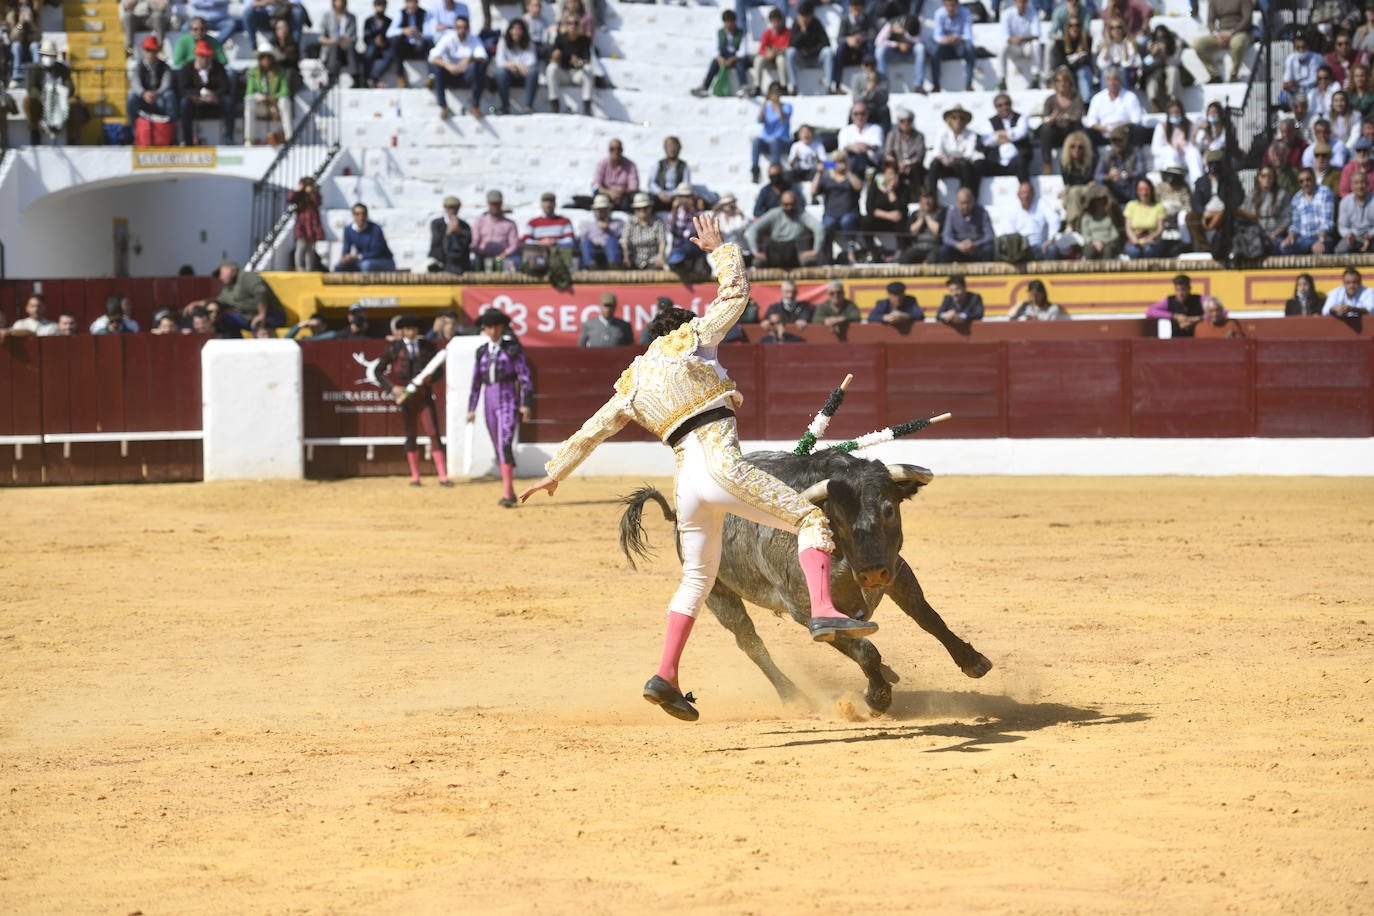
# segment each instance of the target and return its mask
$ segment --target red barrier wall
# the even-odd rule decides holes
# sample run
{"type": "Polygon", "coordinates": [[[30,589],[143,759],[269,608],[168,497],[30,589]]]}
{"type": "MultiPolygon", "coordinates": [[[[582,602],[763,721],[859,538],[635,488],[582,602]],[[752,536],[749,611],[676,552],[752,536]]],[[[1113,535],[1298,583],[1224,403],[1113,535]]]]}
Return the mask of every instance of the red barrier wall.
{"type": "MultiPolygon", "coordinates": [[[[185,336],[124,335],[82,336],[49,338],[11,337],[0,343],[0,436],[200,430],[201,426],[201,377],[199,355],[204,338],[185,336]]],[[[200,441],[177,441],[81,442],[24,445],[19,458],[13,445],[0,445],[0,475],[10,484],[129,482],[195,480],[202,478],[200,441]]]]}
{"type": "Polygon", "coordinates": [[[76,315],[81,329],[85,331],[94,320],[104,314],[107,297],[116,293],[129,296],[132,304],[132,317],[144,331],[151,330],[152,315],[161,308],[179,309],[190,302],[214,295],[220,288],[219,280],[208,276],[170,277],[76,278],[38,281],[18,279],[0,281],[0,308],[11,323],[24,316],[24,305],[37,283],[47,301],[47,317],[54,322],[62,311],[71,311],[76,315]]]}

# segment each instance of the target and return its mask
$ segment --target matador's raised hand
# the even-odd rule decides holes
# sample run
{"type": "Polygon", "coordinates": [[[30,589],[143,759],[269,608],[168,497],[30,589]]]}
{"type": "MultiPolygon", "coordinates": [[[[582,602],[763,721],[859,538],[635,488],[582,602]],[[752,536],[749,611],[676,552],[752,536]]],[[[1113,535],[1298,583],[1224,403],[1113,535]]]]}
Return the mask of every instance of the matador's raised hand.
{"type": "Polygon", "coordinates": [[[714,214],[704,213],[693,217],[693,223],[696,234],[689,240],[706,253],[709,253],[723,245],[724,241],[714,214]]]}

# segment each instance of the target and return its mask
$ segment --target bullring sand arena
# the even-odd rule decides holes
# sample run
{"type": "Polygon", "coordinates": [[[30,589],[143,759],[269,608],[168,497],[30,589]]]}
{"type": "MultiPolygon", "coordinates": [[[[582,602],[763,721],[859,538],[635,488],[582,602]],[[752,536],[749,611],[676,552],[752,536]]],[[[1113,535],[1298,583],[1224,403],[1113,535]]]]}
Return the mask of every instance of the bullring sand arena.
{"type": "MultiPolygon", "coordinates": [[[[753,613],[781,668],[806,687],[812,705],[787,708],[709,614],[685,655],[684,684],[700,697],[701,722],[681,724],[641,700],[638,689],[657,662],[664,606],[678,575],[670,548],[633,573],[616,550],[617,497],[640,479],[578,479],[514,512],[497,507],[498,483],[412,490],[393,479],[12,490],[4,493],[6,570],[0,589],[1,910],[7,913],[1104,913],[1368,913],[1374,910],[1374,610],[1370,552],[1374,482],[1356,479],[1036,479],[940,477],[904,507],[907,556],[936,608],[997,667],[973,681],[888,600],[879,609],[876,643],[900,678],[890,715],[869,717],[856,667],[793,623],[753,613]]],[[[652,543],[668,549],[669,525],[645,514],[652,543]]]]}

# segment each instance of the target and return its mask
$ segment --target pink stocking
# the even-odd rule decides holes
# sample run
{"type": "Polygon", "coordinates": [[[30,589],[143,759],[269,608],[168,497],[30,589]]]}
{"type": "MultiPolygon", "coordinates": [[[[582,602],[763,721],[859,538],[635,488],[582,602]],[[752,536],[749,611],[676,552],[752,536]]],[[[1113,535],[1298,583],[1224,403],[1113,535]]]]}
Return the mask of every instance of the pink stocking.
{"type": "Polygon", "coordinates": [[[411,482],[419,482],[421,478],[420,475],[419,456],[418,451],[406,451],[406,457],[411,473],[411,482]]]}
{"type": "Polygon", "coordinates": [[[504,489],[504,494],[505,498],[515,498],[515,493],[513,483],[513,464],[502,463],[499,467],[504,489]]]}
{"type": "Polygon", "coordinates": [[[443,451],[439,448],[435,448],[432,453],[434,463],[435,463],[438,478],[441,483],[447,482],[449,478],[447,473],[446,460],[443,451]]]}
{"type": "Polygon", "coordinates": [[[798,557],[806,579],[810,598],[813,617],[845,617],[833,605],[830,588],[831,555],[817,548],[807,548],[799,551],[798,557]]]}
{"type": "Polygon", "coordinates": [[[657,674],[679,689],[678,678],[678,664],[695,621],[694,617],[670,611],[667,616],[668,620],[662,657],[657,674]]]}

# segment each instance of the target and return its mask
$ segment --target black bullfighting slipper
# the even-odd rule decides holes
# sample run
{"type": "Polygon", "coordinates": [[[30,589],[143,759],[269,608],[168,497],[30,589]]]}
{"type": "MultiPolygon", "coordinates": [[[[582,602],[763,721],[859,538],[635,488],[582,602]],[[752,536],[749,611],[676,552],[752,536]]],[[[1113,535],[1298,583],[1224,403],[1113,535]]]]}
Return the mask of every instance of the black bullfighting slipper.
{"type": "Polygon", "coordinates": [[[866,637],[877,632],[878,626],[875,622],[858,620],[846,617],[811,617],[809,623],[809,629],[816,642],[832,642],[838,639],[854,639],[866,637]]]}
{"type": "Polygon", "coordinates": [[[677,688],[660,676],[656,675],[649,679],[644,688],[643,695],[648,702],[659,706],[667,713],[675,718],[686,721],[697,721],[699,714],[692,704],[697,701],[690,692],[684,696],[677,688]]]}

